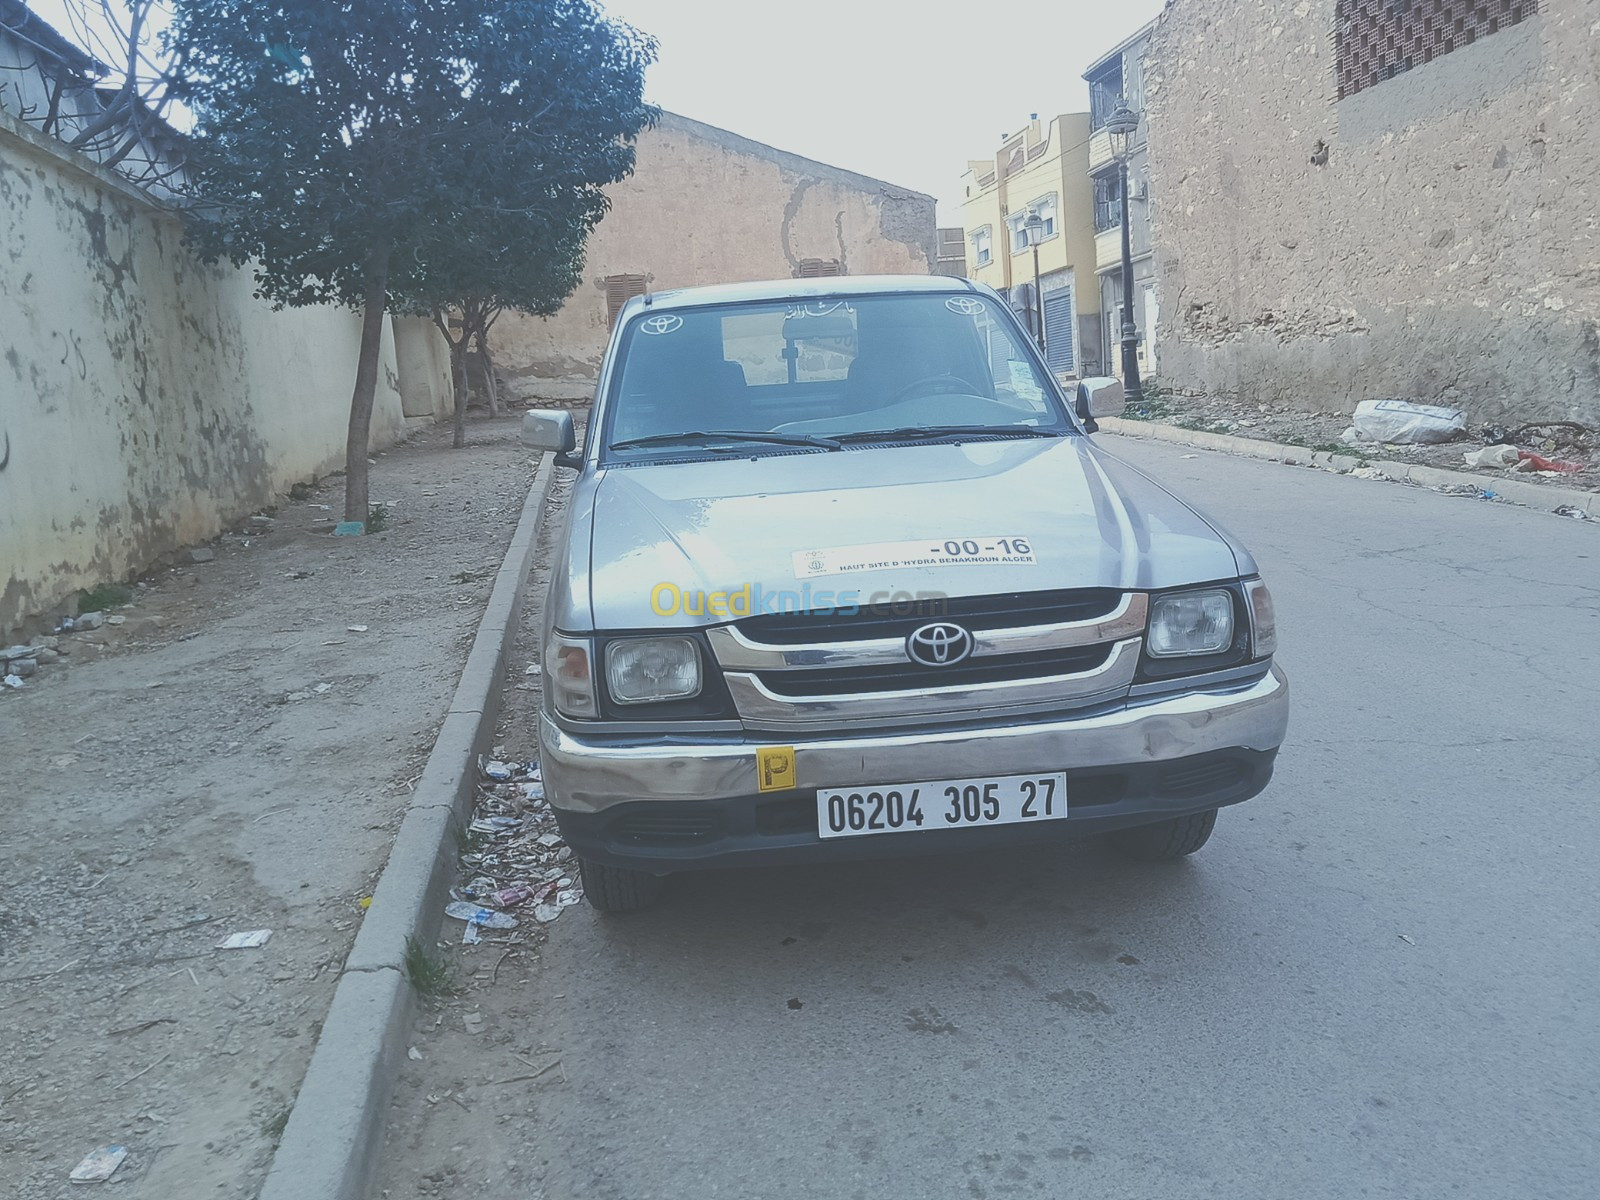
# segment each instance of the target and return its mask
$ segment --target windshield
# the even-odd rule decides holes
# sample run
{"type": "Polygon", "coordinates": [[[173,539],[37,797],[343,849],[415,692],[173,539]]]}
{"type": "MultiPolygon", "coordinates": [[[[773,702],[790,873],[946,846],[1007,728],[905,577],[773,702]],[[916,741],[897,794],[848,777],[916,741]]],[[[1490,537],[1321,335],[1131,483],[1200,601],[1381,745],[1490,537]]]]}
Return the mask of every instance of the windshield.
{"type": "Polygon", "coordinates": [[[609,405],[605,447],[624,456],[712,451],[721,440],[743,452],[800,445],[832,450],[873,441],[958,439],[976,434],[1033,436],[1074,431],[1010,317],[990,299],[970,294],[911,294],[737,304],[640,314],[626,330],[609,405]]]}

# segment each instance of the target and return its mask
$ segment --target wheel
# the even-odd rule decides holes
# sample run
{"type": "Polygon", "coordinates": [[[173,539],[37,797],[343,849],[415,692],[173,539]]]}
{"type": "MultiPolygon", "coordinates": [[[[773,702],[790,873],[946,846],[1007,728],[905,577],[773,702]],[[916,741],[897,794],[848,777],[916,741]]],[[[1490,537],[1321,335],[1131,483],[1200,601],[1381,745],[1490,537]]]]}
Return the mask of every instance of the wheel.
{"type": "Polygon", "coordinates": [[[1217,809],[1117,831],[1110,835],[1113,847],[1126,856],[1141,861],[1172,861],[1198,851],[1209,839],[1216,823],[1217,809]]]}
{"type": "Polygon", "coordinates": [[[595,909],[603,913],[620,913],[644,909],[654,904],[660,894],[661,878],[647,873],[631,869],[614,867],[580,859],[579,866],[585,896],[595,909]]]}

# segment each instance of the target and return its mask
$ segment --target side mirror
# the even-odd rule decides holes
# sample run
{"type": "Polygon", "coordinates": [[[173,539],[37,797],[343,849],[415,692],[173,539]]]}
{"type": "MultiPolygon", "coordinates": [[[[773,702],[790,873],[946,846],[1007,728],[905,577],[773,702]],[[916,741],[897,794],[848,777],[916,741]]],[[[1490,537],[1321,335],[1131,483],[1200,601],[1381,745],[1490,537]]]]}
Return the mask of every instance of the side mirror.
{"type": "Polygon", "coordinates": [[[1090,377],[1082,380],[1077,384],[1076,399],[1076,412],[1088,432],[1095,432],[1097,428],[1095,417],[1120,416],[1125,412],[1126,402],[1122,384],[1116,377],[1090,377]]]}
{"type": "Polygon", "coordinates": [[[569,464],[559,462],[562,457],[570,456],[576,445],[573,419],[570,412],[563,410],[549,411],[530,411],[524,415],[520,429],[520,439],[523,445],[536,450],[556,453],[559,466],[569,464]]]}

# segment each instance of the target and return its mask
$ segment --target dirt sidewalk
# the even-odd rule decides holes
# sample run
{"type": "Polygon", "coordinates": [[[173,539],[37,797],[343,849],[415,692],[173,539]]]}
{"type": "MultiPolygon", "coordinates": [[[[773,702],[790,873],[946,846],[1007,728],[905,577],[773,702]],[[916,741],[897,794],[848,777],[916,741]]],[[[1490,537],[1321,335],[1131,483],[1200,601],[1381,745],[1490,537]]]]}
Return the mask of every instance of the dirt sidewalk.
{"type": "Polygon", "coordinates": [[[168,571],[143,588],[121,624],[63,639],[70,665],[52,665],[0,698],[0,1047],[0,1195],[31,1200],[79,1194],[67,1174],[87,1151],[113,1143],[128,1147],[117,1195],[168,1200],[255,1195],[301,1078],[342,963],[405,802],[447,708],[464,656],[533,476],[533,458],[516,443],[516,417],[473,424],[469,449],[450,451],[448,431],[432,431],[372,462],[372,502],[388,505],[387,528],[364,539],[335,538],[314,528],[342,503],[338,478],[280,510],[271,526],[219,538],[214,560],[168,571]],[[271,928],[263,948],[216,950],[229,933],[271,928]]]}

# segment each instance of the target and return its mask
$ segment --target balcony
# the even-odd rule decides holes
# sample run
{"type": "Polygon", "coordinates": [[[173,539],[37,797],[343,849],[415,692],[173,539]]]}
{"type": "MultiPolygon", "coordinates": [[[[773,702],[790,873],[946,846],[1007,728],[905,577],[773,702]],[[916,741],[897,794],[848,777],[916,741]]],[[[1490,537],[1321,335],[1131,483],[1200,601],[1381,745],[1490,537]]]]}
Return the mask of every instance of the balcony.
{"type": "Polygon", "coordinates": [[[1092,132],[1088,145],[1089,172],[1093,173],[1113,160],[1109,136],[1105,129],[1101,128],[1092,132]]]}
{"type": "Polygon", "coordinates": [[[1095,238],[1095,251],[1096,271],[1102,271],[1121,265],[1121,230],[1119,225],[1098,233],[1095,238]]]}

